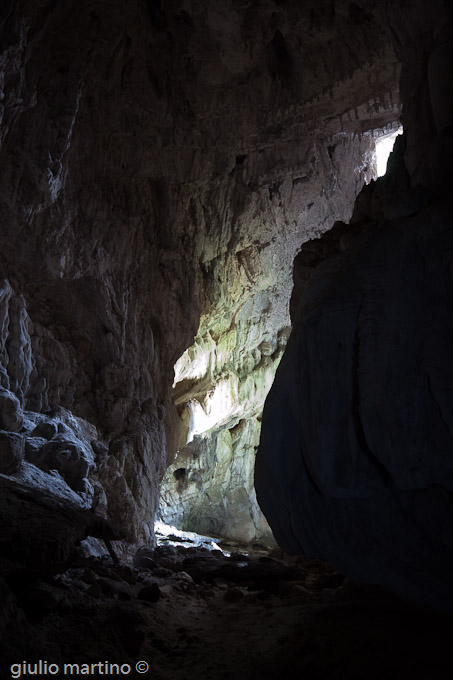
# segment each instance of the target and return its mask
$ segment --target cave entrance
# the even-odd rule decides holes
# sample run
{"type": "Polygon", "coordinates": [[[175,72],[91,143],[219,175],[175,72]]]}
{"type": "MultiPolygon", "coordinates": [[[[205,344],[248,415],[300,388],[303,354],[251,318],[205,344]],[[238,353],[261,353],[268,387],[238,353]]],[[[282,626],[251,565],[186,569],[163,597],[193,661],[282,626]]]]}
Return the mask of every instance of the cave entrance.
{"type": "Polygon", "coordinates": [[[338,220],[348,223],[357,196],[363,186],[381,174],[400,128],[397,122],[399,111],[396,105],[385,116],[378,110],[375,127],[363,131],[363,120],[359,121],[361,131],[345,130],[343,125],[320,139],[294,140],[303,145],[299,161],[265,177],[254,175],[254,163],[262,165],[265,152],[259,151],[240,155],[241,162],[234,156],[234,174],[227,175],[235,187],[225,200],[234,202],[234,211],[228,201],[220,212],[211,193],[206,195],[201,209],[193,200],[192,211],[216,222],[211,243],[207,236],[200,263],[206,302],[198,333],[193,344],[176,362],[173,398],[182,422],[182,434],[175,460],[169,467],[162,482],[159,521],[181,530],[251,545],[276,545],[271,531],[257,503],[254,486],[254,463],[260,435],[262,410],[291,331],[290,308],[293,261],[304,242],[317,239],[338,220]],[[225,230],[220,239],[216,228],[225,230]],[[233,179],[240,172],[241,180],[233,179]]]}
{"type": "Polygon", "coordinates": [[[272,383],[289,331],[281,332],[277,343],[260,344],[260,349],[254,347],[250,361],[241,368],[230,363],[236,358],[237,329],[228,333],[228,338],[218,338],[211,331],[198,338],[195,343],[180,359],[175,366],[174,398],[182,423],[180,445],[174,462],[168,469],[161,486],[161,499],[156,534],[157,538],[169,532],[183,540],[176,530],[230,540],[238,544],[275,545],[272,534],[257,504],[253,483],[253,473],[255,454],[259,439],[262,405],[272,383]],[[165,523],[173,529],[163,529],[165,523]]]}
{"type": "MultiPolygon", "coordinates": [[[[388,159],[392,151],[397,137],[403,133],[403,129],[400,125],[397,129],[393,129],[389,132],[385,132],[377,137],[375,143],[375,153],[377,173],[377,177],[383,176],[386,172],[388,159]]],[[[380,134],[383,131],[379,131],[380,134]]]]}

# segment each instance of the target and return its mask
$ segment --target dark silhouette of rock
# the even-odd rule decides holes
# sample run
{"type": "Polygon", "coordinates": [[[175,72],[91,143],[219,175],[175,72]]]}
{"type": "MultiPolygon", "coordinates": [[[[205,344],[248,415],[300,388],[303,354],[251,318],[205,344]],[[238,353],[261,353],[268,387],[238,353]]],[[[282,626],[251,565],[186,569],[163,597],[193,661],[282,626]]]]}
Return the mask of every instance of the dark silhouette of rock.
{"type": "Polygon", "coordinates": [[[260,446],[256,466],[256,487],[259,501],[282,548],[288,552],[321,555],[358,578],[381,582],[410,598],[451,610],[453,587],[452,567],[453,493],[453,421],[449,393],[453,378],[453,361],[449,343],[453,336],[452,282],[449,275],[453,248],[453,205],[445,203],[428,207],[415,217],[381,224],[355,239],[345,253],[328,259],[312,274],[288,346],[265,406],[260,446]]]}
{"type": "Polygon", "coordinates": [[[158,566],[156,562],[153,558],[153,550],[144,546],[141,546],[134,555],[133,560],[133,566],[138,569],[147,569],[151,570],[158,566]]]}
{"type": "Polygon", "coordinates": [[[58,432],[58,427],[56,423],[51,421],[47,421],[43,420],[34,428],[30,434],[31,437],[36,437],[43,438],[49,440],[53,438],[58,432]]]}
{"type": "Polygon", "coordinates": [[[90,511],[82,509],[76,505],[42,490],[24,486],[0,476],[0,575],[26,569],[33,572],[56,573],[66,567],[74,556],[75,546],[87,536],[94,536],[106,540],[118,540],[124,537],[123,530],[90,511]]]}
{"type": "Polygon", "coordinates": [[[19,399],[17,398],[15,394],[3,388],[0,388],[0,427],[11,432],[20,432],[23,425],[23,414],[19,399]]]}
{"type": "Polygon", "coordinates": [[[434,66],[445,51],[451,61],[452,10],[444,7],[444,13],[430,19],[436,26],[431,40],[422,45],[416,40],[417,26],[409,26],[416,34],[404,39],[402,81],[408,105],[404,115],[409,127],[389,163],[387,175],[362,191],[350,226],[339,223],[325,237],[307,244],[295,260],[292,312],[294,326],[264,410],[260,444],[255,467],[255,484],[258,500],[281,547],[291,553],[323,556],[347,573],[368,581],[381,583],[409,599],[453,613],[453,412],[450,401],[453,382],[453,276],[453,207],[450,183],[437,175],[445,159],[441,144],[453,121],[453,101],[448,71],[434,66]],[[417,79],[410,58],[423,51],[427,59],[417,65],[417,79]]]}
{"type": "Polygon", "coordinates": [[[137,598],[149,602],[156,602],[160,599],[161,593],[158,585],[154,583],[150,583],[141,588],[137,594],[137,598]]]}
{"type": "Polygon", "coordinates": [[[0,429],[0,473],[9,475],[18,471],[24,458],[24,448],[25,440],[24,436],[16,433],[1,431],[0,429]]]}
{"type": "Polygon", "coordinates": [[[46,471],[54,469],[58,471],[68,484],[72,488],[76,491],[83,491],[85,488],[84,480],[88,477],[88,473],[92,463],[84,454],[79,442],[70,439],[63,435],[56,435],[44,445],[33,459],[34,464],[46,471]]]}

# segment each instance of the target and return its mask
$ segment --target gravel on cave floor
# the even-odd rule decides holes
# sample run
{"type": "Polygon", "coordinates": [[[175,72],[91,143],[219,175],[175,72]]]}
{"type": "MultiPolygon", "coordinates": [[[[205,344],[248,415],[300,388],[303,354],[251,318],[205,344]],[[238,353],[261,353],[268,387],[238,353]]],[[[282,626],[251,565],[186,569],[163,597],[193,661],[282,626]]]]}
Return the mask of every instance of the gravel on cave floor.
{"type": "Polygon", "coordinates": [[[153,680],[240,679],[283,680],[296,677],[306,680],[417,678],[436,680],[451,677],[451,640],[453,621],[444,615],[406,603],[380,586],[359,583],[340,574],[331,566],[319,560],[236,553],[226,556],[219,551],[164,545],[157,548],[148,559],[148,569],[114,564],[108,559],[80,557],[74,567],[52,579],[36,580],[25,588],[16,584],[19,602],[29,622],[36,630],[36,640],[41,640],[49,661],[84,664],[105,661],[128,664],[133,668],[138,660],[148,661],[150,669],[146,675],[139,675],[133,669],[129,677],[149,677],[153,680]]]}

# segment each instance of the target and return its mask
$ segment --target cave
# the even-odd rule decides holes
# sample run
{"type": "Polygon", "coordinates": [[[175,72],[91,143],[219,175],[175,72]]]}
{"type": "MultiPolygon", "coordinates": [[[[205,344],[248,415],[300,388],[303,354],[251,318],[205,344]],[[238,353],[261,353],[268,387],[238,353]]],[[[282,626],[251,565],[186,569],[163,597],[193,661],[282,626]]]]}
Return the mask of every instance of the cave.
{"type": "Polygon", "coordinates": [[[0,9],[0,519],[0,678],[99,676],[182,680],[193,678],[341,680],[450,677],[453,600],[453,362],[453,306],[451,159],[453,155],[453,6],[450,0],[316,0],[131,0],[117,3],[104,0],[4,0],[0,9]]]}

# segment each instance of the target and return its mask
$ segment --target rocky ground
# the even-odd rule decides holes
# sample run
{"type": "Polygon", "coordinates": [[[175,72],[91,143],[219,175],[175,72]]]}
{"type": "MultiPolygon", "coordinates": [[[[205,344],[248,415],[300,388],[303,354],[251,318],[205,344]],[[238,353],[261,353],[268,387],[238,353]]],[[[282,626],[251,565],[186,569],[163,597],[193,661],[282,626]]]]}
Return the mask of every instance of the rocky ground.
{"type": "Polygon", "coordinates": [[[106,662],[131,665],[130,677],[148,677],[156,680],[280,678],[328,679],[450,678],[452,620],[429,609],[409,605],[381,587],[362,584],[347,578],[324,562],[275,554],[231,552],[201,545],[190,547],[186,545],[160,545],[153,551],[143,548],[136,553],[132,564],[115,564],[110,556],[83,556],[81,550],[72,567],[62,573],[44,578],[28,572],[16,573],[8,584],[17,599],[17,605],[8,600],[6,605],[17,606],[15,624],[3,640],[9,650],[3,654],[2,678],[10,678],[9,663],[43,660],[61,665],[65,662],[87,664],[106,662]],[[150,670],[141,676],[133,669],[138,661],[147,661],[150,670]],[[21,640],[19,630],[26,632],[21,640]]]}

